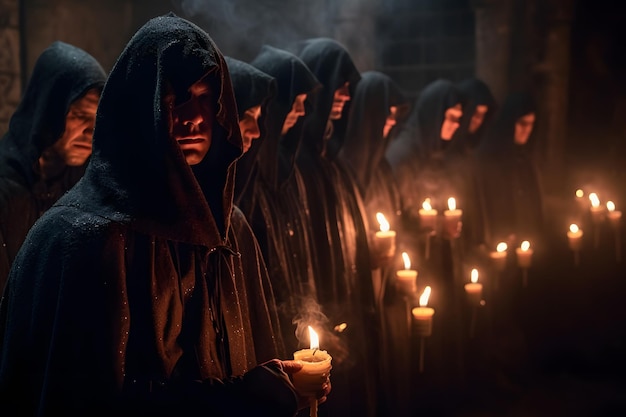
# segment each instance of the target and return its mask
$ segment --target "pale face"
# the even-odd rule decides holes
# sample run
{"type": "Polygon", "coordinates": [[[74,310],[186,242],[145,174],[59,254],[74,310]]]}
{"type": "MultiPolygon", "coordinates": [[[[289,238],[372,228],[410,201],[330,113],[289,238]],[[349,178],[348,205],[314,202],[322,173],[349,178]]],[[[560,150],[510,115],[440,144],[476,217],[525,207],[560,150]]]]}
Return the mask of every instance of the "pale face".
{"type": "Polygon", "coordinates": [[[486,115],[488,111],[488,105],[477,105],[470,121],[469,127],[468,129],[470,133],[476,133],[483,123],[486,115]]]}
{"type": "Polygon", "coordinates": [[[208,152],[211,144],[212,134],[212,127],[215,114],[212,94],[210,86],[206,80],[203,79],[191,85],[188,90],[190,94],[190,99],[174,107],[175,98],[174,94],[166,94],[164,100],[166,104],[171,110],[171,128],[170,133],[171,137],[177,141],[183,153],[188,164],[193,165],[200,163],[204,158],[208,152]]]}
{"type": "Polygon", "coordinates": [[[530,113],[523,116],[518,119],[515,125],[515,144],[520,145],[525,145],[527,142],[533,129],[535,121],[535,113],[530,113]]]}
{"type": "Polygon", "coordinates": [[[83,96],[72,103],[66,116],[65,129],[60,139],[52,146],[52,150],[62,158],[68,166],[80,166],[84,164],[91,154],[92,150],[92,141],[97,107],[100,94],[97,89],[91,89],[83,96]]]}
{"type": "Polygon", "coordinates": [[[301,94],[296,96],[292,105],[292,109],[287,115],[285,119],[281,133],[283,135],[287,133],[297,122],[298,118],[305,115],[305,106],[304,104],[308,94],[301,94]]]}
{"type": "Polygon", "coordinates": [[[390,106],[390,110],[389,114],[386,119],[385,125],[383,129],[383,138],[387,138],[392,128],[396,125],[397,119],[397,110],[398,110],[397,106],[390,106]]]}
{"type": "Polygon", "coordinates": [[[462,116],[462,109],[461,104],[456,104],[455,106],[451,107],[446,110],[444,120],[442,124],[441,131],[441,139],[447,141],[451,140],[455,132],[460,124],[460,120],[462,116]]]}
{"type": "Polygon", "coordinates": [[[246,153],[250,149],[253,140],[260,138],[260,129],[258,124],[258,120],[261,114],[261,106],[259,105],[249,108],[239,120],[239,125],[242,137],[243,145],[243,152],[246,153]]]}
{"type": "Polygon", "coordinates": [[[341,118],[343,110],[345,103],[351,99],[349,91],[349,83],[347,82],[334,92],[334,99],[332,107],[329,118],[331,120],[338,120],[341,118]]]}

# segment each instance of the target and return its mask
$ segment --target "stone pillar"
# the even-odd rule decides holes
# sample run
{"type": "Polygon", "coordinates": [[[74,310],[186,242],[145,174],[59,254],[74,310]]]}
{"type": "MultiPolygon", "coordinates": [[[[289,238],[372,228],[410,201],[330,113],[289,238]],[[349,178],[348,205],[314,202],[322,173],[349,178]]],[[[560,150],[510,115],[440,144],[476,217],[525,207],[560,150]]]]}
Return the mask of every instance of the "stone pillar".
{"type": "Polygon", "coordinates": [[[9,121],[17,106],[21,97],[20,32],[20,25],[18,0],[0,0],[0,139],[8,129],[9,121]]]}
{"type": "Polygon", "coordinates": [[[511,35],[513,0],[474,0],[476,47],[475,72],[477,77],[487,83],[498,102],[502,102],[509,90],[511,51],[511,35]]]}

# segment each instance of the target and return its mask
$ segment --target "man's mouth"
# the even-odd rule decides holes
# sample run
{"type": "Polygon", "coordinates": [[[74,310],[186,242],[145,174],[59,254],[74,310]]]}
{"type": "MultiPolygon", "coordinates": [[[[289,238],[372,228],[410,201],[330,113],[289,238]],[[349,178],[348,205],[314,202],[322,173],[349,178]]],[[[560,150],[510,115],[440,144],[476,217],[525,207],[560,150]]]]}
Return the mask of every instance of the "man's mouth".
{"type": "Polygon", "coordinates": [[[181,145],[186,145],[200,143],[204,141],[204,139],[202,138],[180,138],[182,139],[177,139],[177,142],[181,145]]]}

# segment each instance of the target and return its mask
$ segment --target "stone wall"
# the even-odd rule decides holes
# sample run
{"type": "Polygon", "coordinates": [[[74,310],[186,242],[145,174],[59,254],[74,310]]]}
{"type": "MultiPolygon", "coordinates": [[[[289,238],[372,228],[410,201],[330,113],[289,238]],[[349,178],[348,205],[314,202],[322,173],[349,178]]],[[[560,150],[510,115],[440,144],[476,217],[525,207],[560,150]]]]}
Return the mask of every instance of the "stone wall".
{"type": "Polygon", "coordinates": [[[0,0],[0,137],[7,131],[10,118],[19,102],[21,93],[20,37],[18,0],[0,0]]]}

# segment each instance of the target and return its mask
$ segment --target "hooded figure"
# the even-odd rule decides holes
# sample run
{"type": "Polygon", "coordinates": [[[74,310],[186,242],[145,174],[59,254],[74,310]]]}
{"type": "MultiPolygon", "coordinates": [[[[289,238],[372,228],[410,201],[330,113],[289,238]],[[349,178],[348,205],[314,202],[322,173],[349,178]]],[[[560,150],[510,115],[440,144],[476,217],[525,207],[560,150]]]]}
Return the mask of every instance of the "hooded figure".
{"type": "Polygon", "coordinates": [[[360,76],[346,49],[335,40],[323,38],[315,38],[302,42],[298,55],[323,85],[311,98],[314,108],[312,114],[305,120],[302,146],[300,150],[297,162],[305,183],[313,228],[315,249],[318,261],[316,278],[318,299],[333,326],[346,323],[347,327],[338,340],[347,347],[349,355],[344,363],[333,362],[334,367],[347,379],[339,381],[334,378],[334,391],[340,391],[328,405],[332,413],[361,416],[376,412],[377,370],[367,364],[370,360],[378,362],[379,327],[371,276],[371,266],[367,232],[368,228],[364,205],[356,182],[342,161],[334,157],[341,147],[339,143],[329,152],[328,141],[332,136],[332,125],[342,117],[342,108],[347,90],[355,88],[360,76]]]}
{"type": "MultiPolygon", "coordinates": [[[[408,111],[409,103],[395,82],[385,74],[374,71],[363,72],[351,101],[350,116],[345,141],[338,156],[350,169],[362,194],[370,227],[369,235],[372,240],[378,225],[376,214],[382,212],[392,228],[401,237],[401,206],[400,195],[390,166],[385,157],[385,151],[398,122],[408,111]]],[[[384,415],[405,416],[410,415],[411,403],[411,368],[405,365],[411,361],[410,339],[406,324],[406,307],[404,299],[395,291],[394,282],[396,267],[395,263],[386,262],[381,264],[372,273],[377,294],[377,303],[383,329],[380,362],[382,374],[381,395],[384,402],[384,415]]],[[[371,242],[371,247],[376,248],[375,242],[371,242]]]]}
{"type": "MultiPolygon", "coordinates": [[[[311,229],[308,204],[303,182],[295,161],[301,137],[301,125],[295,122],[305,114],[304,97],[319,86],[317,79],[300,59],[291,53],[265,44],[251,64],[275,78],[277,87],[276,94],[270,104],[266,118],[267,134],[252,146],[258,149],[252,186],[248,188],[239,203],[257,235],[269,268],[278,303],[284,339],[288,350],[302,348],[297,344],[308,340],[294,328],[295,321],[311,303],[306,300],[315,302],[315,285],[314,254],[311,239],[311,229]]],[[[320,324],[310,320],[306,324],[320,324]]]]}
{"type": "Polygon", "coordinates": [[[241,213],[232,207],[236,159],[243,153],[234,95],[224,58],[207,34],[190,22],[170,14],[150,20],[131,39],[112,70],[103,91],[97,117],[92,158],[82,180],[39,219],[17,256],[0,309],[0,402],[10,415],[126,416],[135,415],[236,415],[291,416],[296,413],[299,399],[286,373],[300,369],[293,361],[257,363],[280,355],[267,282],[254,238],[241,213]]]}
{"type": "Polygon", "coordinates": [[[83,50],[71,45],[58,41],[53,43],[39,56],[21,101],[10,121],[9,129],[0,142],[0,295],[3,288],[12,263],[30,227],[59,197],[74,185],[84,172],[86,160],[91,152],[91,140],[99,95],[106,78],[106,74],[96,59],[83,50]]]}
{"type": "Polygon", "coordinates": [[[536,106],[528,93],[515,92],[508,95],[477,152],[476,164],[478,197],[481,207],[483,230],[483,242],[490,248],[495,248],[498,241],[505,241],[510,245],[517,245],[524,240],[529,240],[534,243],[544,241],[540,238],[543,228],[543,198],[538,170],[532,155],[533,138],[532,131],[534,126],[536,106]]]}

